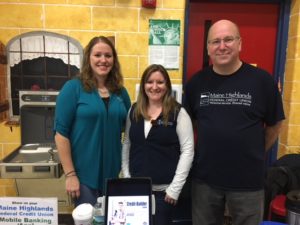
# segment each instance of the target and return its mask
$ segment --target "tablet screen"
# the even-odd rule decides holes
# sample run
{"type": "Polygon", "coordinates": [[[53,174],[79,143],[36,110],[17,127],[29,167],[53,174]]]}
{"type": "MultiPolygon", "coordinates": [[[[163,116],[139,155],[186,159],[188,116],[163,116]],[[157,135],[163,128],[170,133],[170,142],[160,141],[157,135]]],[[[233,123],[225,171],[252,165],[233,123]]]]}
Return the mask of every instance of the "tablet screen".
{"type": "Polygon", "coordinates": [[[107,191],[105,209],[106,221],[106,225],[151,225],[151,180],[131,179],[119,179],[109,180],[107,184],[107,191]]]}

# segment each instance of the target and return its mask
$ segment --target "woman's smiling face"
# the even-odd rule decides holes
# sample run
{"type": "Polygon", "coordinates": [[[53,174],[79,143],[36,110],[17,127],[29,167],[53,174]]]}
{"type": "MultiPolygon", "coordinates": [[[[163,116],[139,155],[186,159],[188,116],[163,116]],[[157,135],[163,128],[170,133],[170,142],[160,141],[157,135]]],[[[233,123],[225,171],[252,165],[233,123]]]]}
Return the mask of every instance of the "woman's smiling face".
{"type": "Polygon", "coordinates": [[[90,63],[93,74],[96,78],[106,78],[112,68],[114,63],[114,59],[112,50],[110,46],[105,43],[101,42],[99,42],[93,46],[90,56],[90,63]]]}
{"type": "Polygon", "coordinates": [[[146,81],[144,86],[145,92],[149,100],[149,101],[156,102],[161,102],[167,91],[166,81],[165,81],[164,77],[160,71],[156,71],[152,73],[146,81]]]}

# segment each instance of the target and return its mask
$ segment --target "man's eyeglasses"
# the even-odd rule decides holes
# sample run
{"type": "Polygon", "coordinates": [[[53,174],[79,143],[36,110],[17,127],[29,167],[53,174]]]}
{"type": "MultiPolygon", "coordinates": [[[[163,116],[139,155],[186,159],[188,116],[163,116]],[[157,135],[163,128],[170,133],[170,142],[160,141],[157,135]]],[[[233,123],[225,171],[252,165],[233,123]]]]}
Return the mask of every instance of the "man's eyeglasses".
{"type": "Polygon", "coordinates": [[[229,36],[227,37],[226,37],[222,39],[216,38],[218,39],[209,40],[208,43],[209,44],[215,47],[216,47],[220,46],[222,41],[224,42],[224,44],[228,46],[229,45],[230,45],[236,40],[240,39],[240,37],[236,36],[238,37],[229,36]]]}

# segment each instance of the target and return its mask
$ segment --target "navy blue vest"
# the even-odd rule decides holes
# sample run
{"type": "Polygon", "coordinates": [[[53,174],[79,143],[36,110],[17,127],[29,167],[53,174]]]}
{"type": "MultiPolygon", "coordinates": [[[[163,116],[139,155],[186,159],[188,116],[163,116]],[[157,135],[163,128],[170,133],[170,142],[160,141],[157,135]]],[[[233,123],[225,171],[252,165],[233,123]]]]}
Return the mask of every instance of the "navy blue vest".
{"type": "Polygon", "coordinates": [[[133,118],[134,104],[130,113],[131,125],[129,135],[131,145],[129,159],[129,166],[131,177],[151,177],[153,184],[169,184],[173,180],[179,159],[180,151],[180,146],[178,137],[176,131],[178,112],[170,114],[167,127],[163,123],[162,116],[159,116],[152,126],[146,139],[145,137],[144,130],[144,119],[140,119],[137,123],[133,118]]]}

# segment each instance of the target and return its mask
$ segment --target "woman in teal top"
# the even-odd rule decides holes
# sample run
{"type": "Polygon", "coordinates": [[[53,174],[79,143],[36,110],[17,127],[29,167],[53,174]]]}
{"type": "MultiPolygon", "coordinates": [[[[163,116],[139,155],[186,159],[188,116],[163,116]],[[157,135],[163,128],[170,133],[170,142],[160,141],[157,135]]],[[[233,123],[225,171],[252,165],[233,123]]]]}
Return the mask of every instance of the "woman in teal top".
{"type": "Polygon", "coordinates": [[[75,206],[84,203],[88,203],[95,204],[97,198],[103,191],[105,179],[117,177],[120,171],[121,159],[121,134],[125,123],[128,110],[131,104],[129,96],[126,90],[123,86],[123,80],[116,51],[111,42],[106,38],[101,36],[93,38],[86,47],[84,53],[82,70],[79,77],[66,82],[59,94],[56,105],[55,120],[55,139],[59,155],[66,177],[66,190],[75,201],[75,206]]]}

